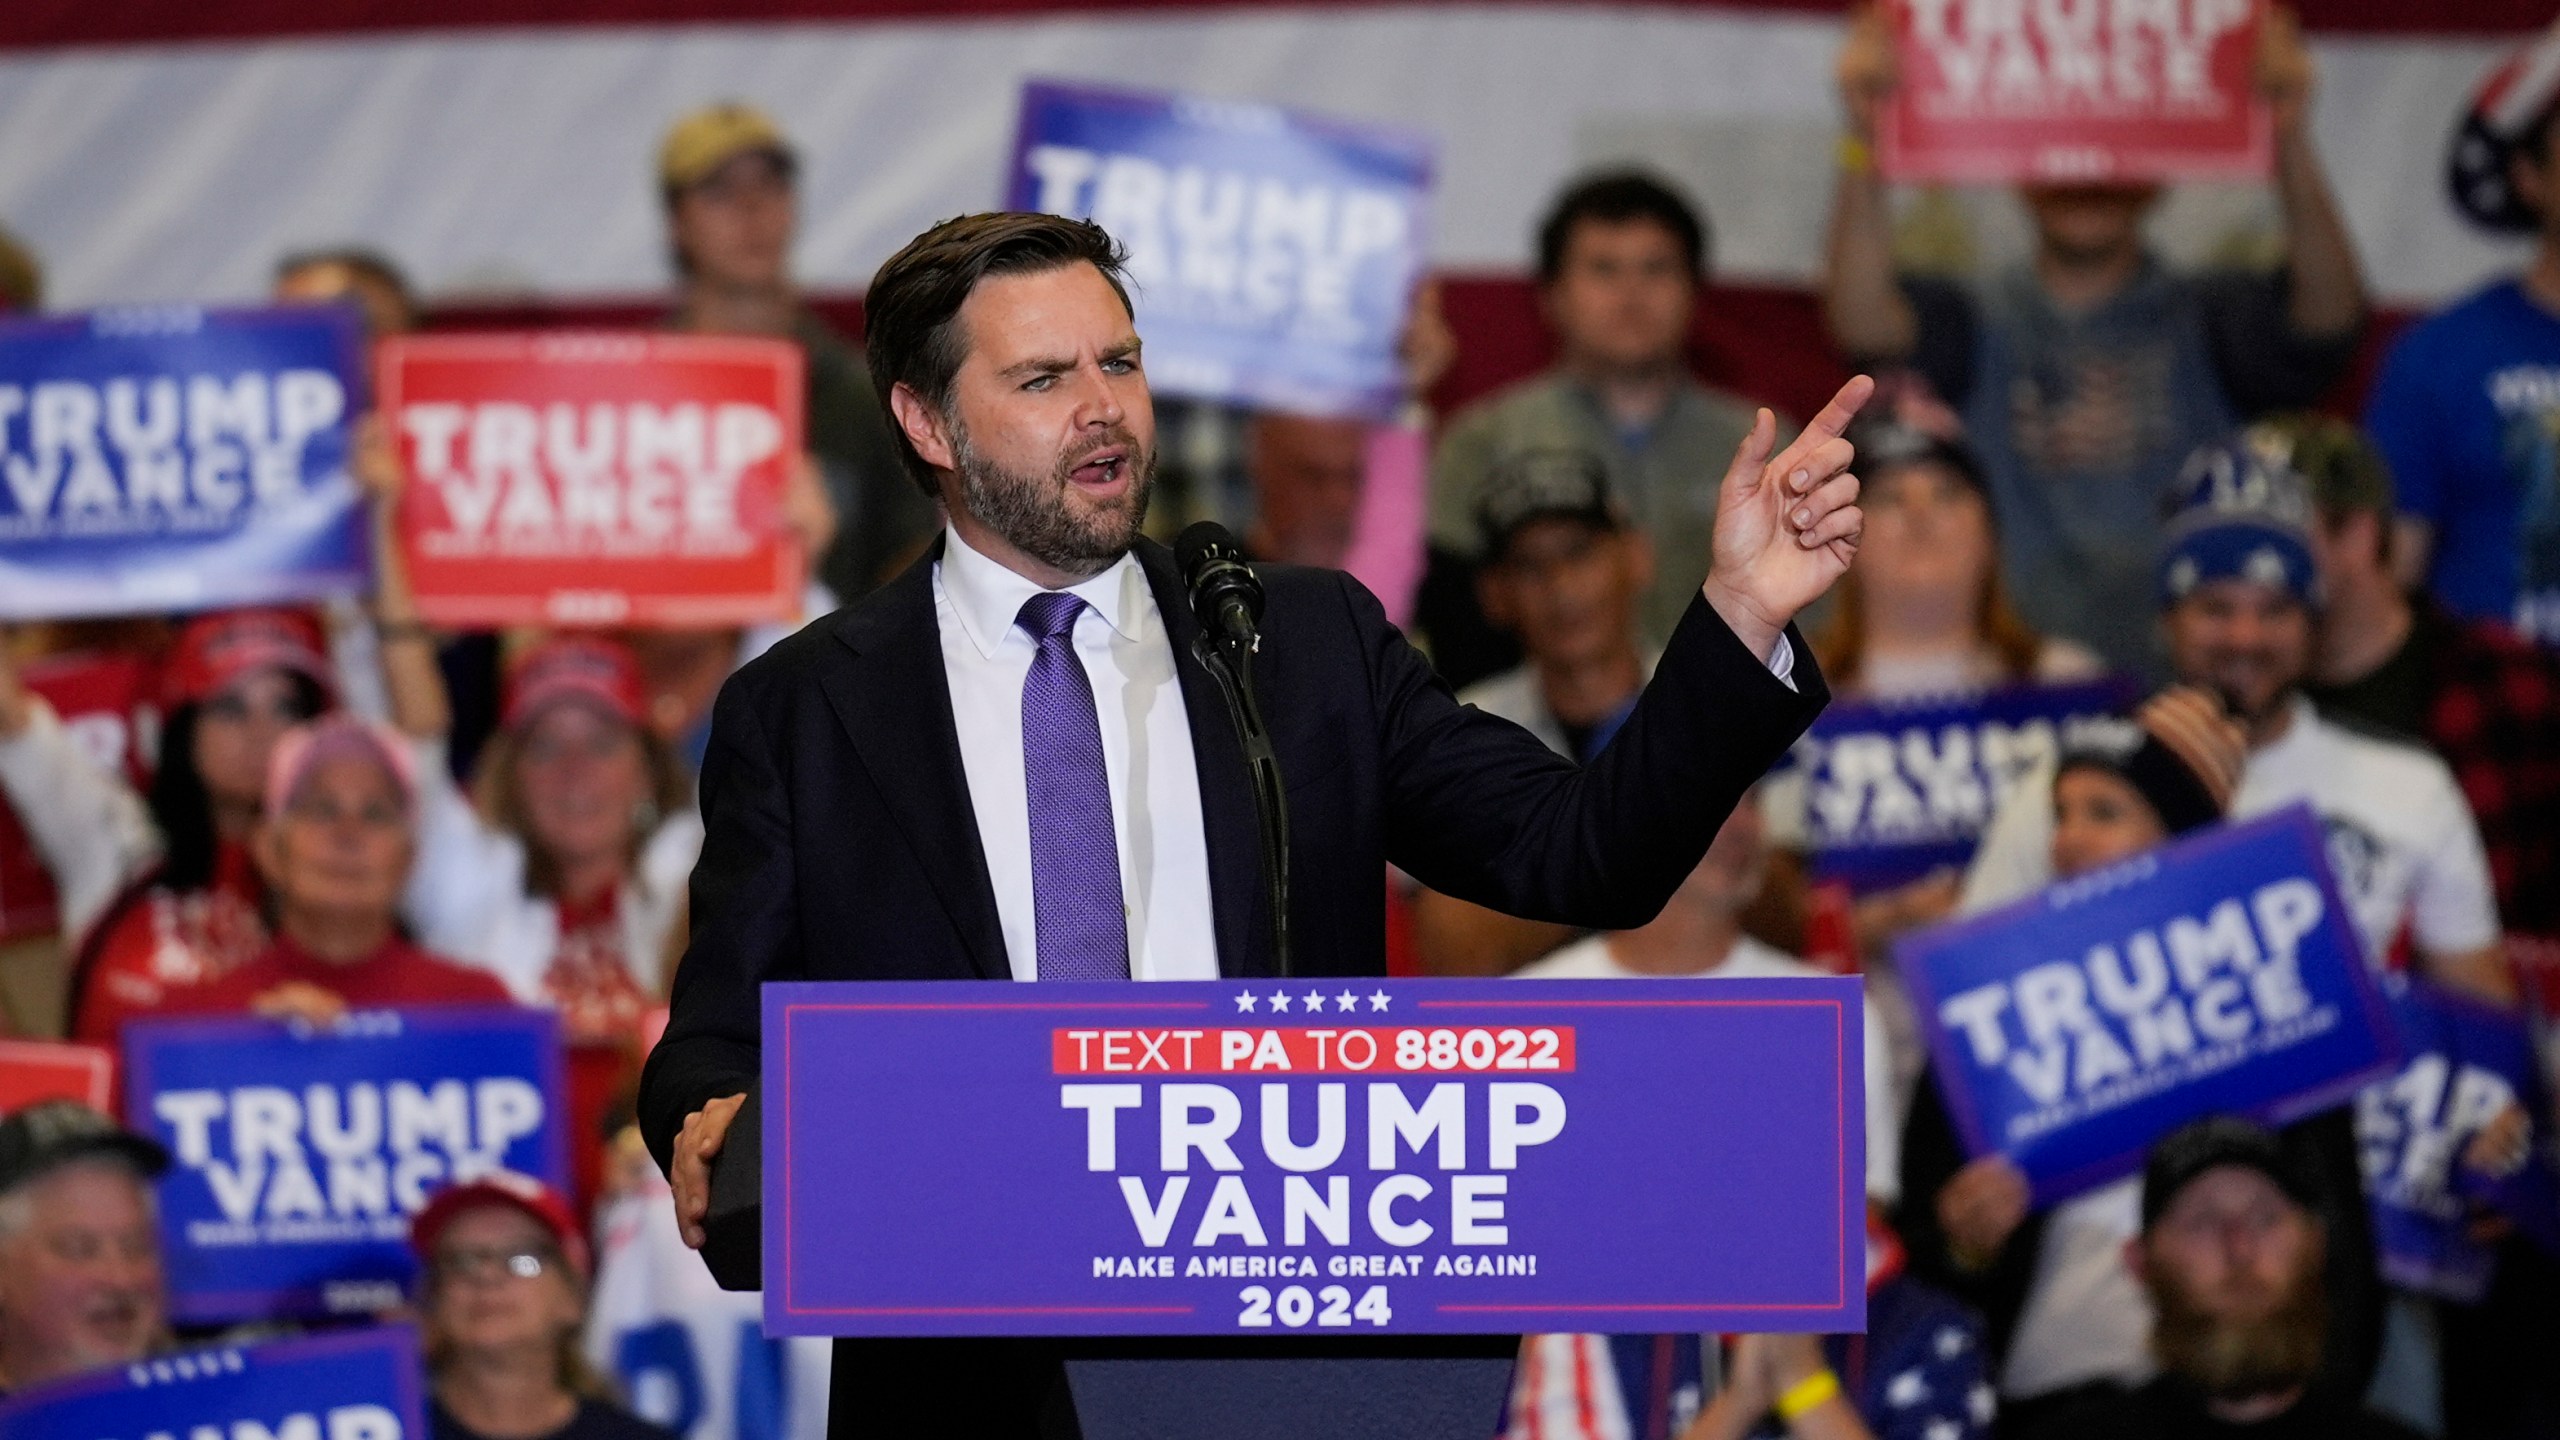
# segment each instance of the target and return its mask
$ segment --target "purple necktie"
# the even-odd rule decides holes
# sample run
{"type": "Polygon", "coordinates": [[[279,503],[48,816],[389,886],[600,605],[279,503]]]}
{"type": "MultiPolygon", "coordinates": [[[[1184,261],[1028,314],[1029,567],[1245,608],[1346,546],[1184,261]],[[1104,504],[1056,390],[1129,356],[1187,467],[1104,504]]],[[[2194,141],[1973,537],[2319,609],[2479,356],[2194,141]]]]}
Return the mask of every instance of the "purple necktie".
{"type": "Polygon", "coordinates": [[[1069,592],[1043,592],[1025,601],[1016,622],[1038,646],[1024,683],[1021,711],[1034,893],[1037,975],[1040,980],[1104,980],[1129,978],[1126,922],[1108,780],[1095,700],[1088,676],[1073,647],[1073,630],[1087,603],[1069,592]]]}

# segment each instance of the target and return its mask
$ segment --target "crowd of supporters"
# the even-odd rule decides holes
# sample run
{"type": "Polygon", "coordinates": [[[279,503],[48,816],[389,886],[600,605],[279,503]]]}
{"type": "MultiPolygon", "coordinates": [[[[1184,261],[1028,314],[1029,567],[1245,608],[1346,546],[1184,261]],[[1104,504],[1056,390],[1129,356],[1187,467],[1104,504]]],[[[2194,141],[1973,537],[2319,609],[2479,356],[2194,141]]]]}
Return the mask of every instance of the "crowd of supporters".
{"type": "MultiPolygon", "coordinates": [[[[1430,975],[1771,976],[1854,970],[1866,976],[1870,1330],[1864,1337],[1527,1336],[1500,1431],[1514,1437],[2379,1435],[2560,1434],[2560,1269],[2510,1234],[2488,1299],[2465,1306],[2386,1283],[2366,1214],[2352,1105],[2273,1130],[2223,1117],[2159,1137],[2145,1172],[2043,1208],[2007,1159],[1967,1156],[1941,1102],[1891,942],[2223,822],[2306,802],[2319,817],[2368,958],[2512,1011],[2526,1005],[2514,949],[2560,938],[2560,378],[2560,63],[2521,67],[2546,93],[2467,117],[2496,158],[2461,194],[2480,224],[2540,235],[2531,265],[2398,335],[2367,398],[2341,386],[2376,320],[2304,118],[2316,76],[2284,12],[2266,26],[2257,84],[2273,115],[2279,257],[2266,269],[2182,272],[2144,243],[2156,186],[2027,186],[2033,252],[2009,270],[1964,282],[1904,266],[1871,142],[1895,69],[1880,18],[1855,19],[1838,68],[1845,116],[1820,309],[1829,331],[1800,337],[1882,380],[1854,434],[1869,521],[1857,566],[1806,632],[1838,696],[1887,702],[2121,675],[2149,692],[2126,737],[2067,750],[2009,790],[1970,864],[1853,897],[1816,878],[1801,777],[1764,781],[1651,925],[1598,935],[1498,914],[1388,875],[1393,950],[1430,975]]],[[[54,927],[0,949],[0,1032],[114,1045],[138,1017],[245,1012],[326,1024],[352,1010],[495,1002],[557,1012],[574,1151],[566,1193],[499,1180],[450,1189],[414,1222],[437,1435],[609,1439],[657,1433],[605,1399],[587,1301],[686,1258],[627,1124],[631,1088],[685,942],[685,882],[703,838],[691,781],[721,681],[777,634],[738,630],[454,634],[422,624],[388,536],[404,478],[386,436],[368,421],[352,464],[375,510],[377,583],[361,603],[12,627],[0,647],[0,833],[47,872],[54,927]],[[69,664],[129,677],[125,756],[107,757],[39,692],[69,664]]],[[[1618,170],[1572,183],[1532,239],[1554,366],[1443,417],[1426,408],[1459,343],[1424,283],[1403,341],[1409,405],[1391,425],[1283,414],[1188,416],[1195,490],[1221,494],[1257,561],[1342,567],[1366,581],[1464,699],[1584,761],[1610,743],[1707,567],[1715,483],[1758,407],[1695,377],[1686,345],[1711,290],[1709,221],[1660,178],[1618,170]]],[[[924,552],[940,521],[903,472],[863,367],[790,277],[799,150],[763,115],[728,104],[682,118],[659,156],[677,330],[789,336],[808,356],[807,443],[785,514],[816,561],[808,618],[858,597],[924,552]]],[[[0,1391],[138,1357],[169,1341],[149,1187],[168,1156],[89,1110],[49,1104],[0,1120],[0,1391]]],[[[347,249],[285,258],[278,301],[355,304],[374,339],[416,328],[422,311],[391,259],[347,249]]],[[[2461,1159],[2493,1169],[2555,1119],[2519,1108],[2461,1159]]],[[[38,306],[33,265],[4,256],[15,309],[38,306]]],[[[702,1308],[751,1321],[753,1302],[701,1296],[702,1308]]]]}

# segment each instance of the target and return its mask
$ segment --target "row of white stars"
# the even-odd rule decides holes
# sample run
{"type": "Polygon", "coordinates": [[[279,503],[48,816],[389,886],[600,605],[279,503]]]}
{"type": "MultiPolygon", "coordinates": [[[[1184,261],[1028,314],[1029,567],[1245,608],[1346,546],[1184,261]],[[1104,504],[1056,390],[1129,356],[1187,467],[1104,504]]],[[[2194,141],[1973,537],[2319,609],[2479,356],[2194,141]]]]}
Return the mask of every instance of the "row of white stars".
{"type": "MultiPolygon", "coordinates": [[[[1293,1001],[1302,1002],[1306,1011],[1314,1013],[1323,1011],[1328,997],[1318,991],[1295,995],[1282,991],[1275,991],[1267,997],[1272,1012],[1287,1012],[1293,1001]]],[[[1337,1010],[1346,1014],[1355,1011],[1362,997],[1347,989],[1331,998],[1337,1010]]],[[[1250,992],[1240,992],[1234,998],[1239,1012],[1253,1012],[1260,997],[1250,992]]],[[[1372,1011],[1386,1011],[1392,998],[1381,989],[1366,996],[1372,1011]]]]}

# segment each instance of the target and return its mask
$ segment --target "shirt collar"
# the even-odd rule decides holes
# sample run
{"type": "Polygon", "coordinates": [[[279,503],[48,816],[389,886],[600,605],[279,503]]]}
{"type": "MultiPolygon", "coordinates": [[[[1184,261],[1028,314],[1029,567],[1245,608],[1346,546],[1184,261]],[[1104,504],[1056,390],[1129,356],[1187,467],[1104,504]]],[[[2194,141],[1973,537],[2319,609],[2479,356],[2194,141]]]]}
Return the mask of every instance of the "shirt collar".
{"type": "MultiPolygon", "coordinates": [[[[1007,636],[1017,632],[1016,620],[1024,603],[1045,588],[970,547],[955,527],[945,526],[945,547],[938,567],[943,588],[963,631],[982,657],[992,658],[1007,636]]],[[[1143,612],[1153,604],[1145,576],[1132,553],[1124,553],[1111,567],[1066,589],[1084,600],[1124,640],[1140,639],[1143,612]]]]}
{"type": "Polygon", "coordinates": [[[2286,701],[2290,719],[2284,734],[2264,747],[2252,752],[2252,758],[2288,754],[2314,742],[2310,739],[2323,723],[2317,709],[2308,697],[2296,690],[2286,701]]]}

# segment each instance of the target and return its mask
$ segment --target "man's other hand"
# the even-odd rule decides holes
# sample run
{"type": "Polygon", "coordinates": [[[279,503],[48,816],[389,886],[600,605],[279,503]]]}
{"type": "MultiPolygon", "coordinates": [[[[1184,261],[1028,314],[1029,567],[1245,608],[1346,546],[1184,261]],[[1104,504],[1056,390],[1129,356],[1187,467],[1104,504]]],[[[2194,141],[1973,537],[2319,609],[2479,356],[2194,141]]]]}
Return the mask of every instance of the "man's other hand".
{"type": "Polygon", "coordinates": [[[703,1108],[688,1115],[674,1146],[671,1179],[680,1234],[687,1246],[700,1250],[706,1239],[704,1222],[710,1199],[709,1161],[721,1152],[728,1129],[747,1098],[743,1093],[711,1100],[703,1108]]]}
{"type": "Polygon", "coordinates": [[[1862,374],[1849,380],[1788,448],[1771,457],[1776,431],[1774,415],[1763,408],[1737,451],[1721,487],[1714,530],[1712,566],[1703,587],[1704,596],[1743,642],[1764,660],[1771,655],[1785,626],[1848,570],[1862,533],[1863,515],[1857,505],[1858,481],[1849,471],[1854,452],[1842,434],[1876,387],[1862,374]]]}

